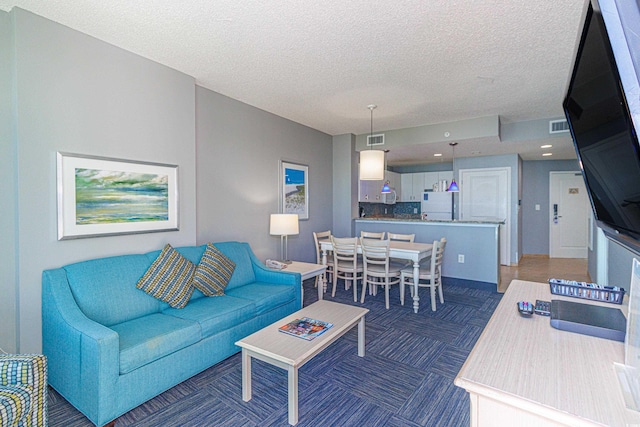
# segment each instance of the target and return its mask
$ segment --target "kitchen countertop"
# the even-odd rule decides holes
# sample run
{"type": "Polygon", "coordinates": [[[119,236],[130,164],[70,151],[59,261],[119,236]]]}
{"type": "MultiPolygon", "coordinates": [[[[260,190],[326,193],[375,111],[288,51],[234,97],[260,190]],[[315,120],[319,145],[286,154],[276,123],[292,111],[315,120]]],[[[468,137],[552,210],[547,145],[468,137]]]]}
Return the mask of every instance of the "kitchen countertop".
{"type": "Polygon", "coordinates": [[[455,225],[456,224],[480,224],[497,225],[504,224],[504,221],[472,221],[450,220],[427,220],[408,218],[379,217],[360,217],[354,219],[357,221],[387,221],[400,222],[423,223],[427,224],[430,223],[438,223],[455,225]]]}

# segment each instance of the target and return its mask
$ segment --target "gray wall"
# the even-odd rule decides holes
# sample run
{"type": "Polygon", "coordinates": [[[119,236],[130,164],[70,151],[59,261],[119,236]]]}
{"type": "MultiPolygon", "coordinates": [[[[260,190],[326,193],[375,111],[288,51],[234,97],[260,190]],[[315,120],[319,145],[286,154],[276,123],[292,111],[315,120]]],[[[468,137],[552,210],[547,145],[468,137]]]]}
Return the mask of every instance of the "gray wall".
{"type": "Polygon", "coordinates": [[[262,260],[280,257],[280,237],[269,235],[269,214],[279,212],[279,173],[281,160],[308,165],[309,169],[309,220],[299,221],[300,235],[288,237],[288,253],[290,258],[301,261],[315,262],[315,253],[312,232],[330,229],[332,224],[332,140],[328,135],[200,87],[196,86],[197,172],[197,240],[199,244],[214,241],[236,240],[249,242],[257,256],[262,260]]]}
{"type": "Polygon", "coordinates": [[[10,352],[16,349],[17,299],[15,256],[16,230],[15,213],[17,198],[15,183],[16,161],[16,152],[13,137],[11,117],[11,48],[10,14],[0,11],[0,192],[3,196],[0,206],[0,251],[0,295],[2,295],[2,304],[0,310],[0,351],[10,352]]]}
{"type": "Polygon", "coordinates": [[[300,235],[290,237],[289,252],[293,259],[312,261],[316,258],[311,231],[332,228],[332,140],[328,135],[196,86],[191,77],[18,8],[9,13],[0,12],[0,162],[2,194],[7,194],[0,220],[2,259],[0,263],[0,291],[3,297],[0,331],[0,349],[10,352],[41,352],[41,275],[43,270],[83,260],[126,253],[139,253],[161,248],[166,242],[177,246],[225,240],[249,241],[260,259],[279,256],[279,238],[268,234],[269,213],[278,212],[279,161],[286,160],[309,165],[310,220],[300,222],[300,235]],[[56,226],[56,155],[57,151],[179,165],[180,231],[58,241],[56,226]]]}
{"type": "Polygon", "coordinates": [[[333,169],[334,173],[333,178],[333,217],[332,234],[339,237],[349,236],[353,236],[355,232],[352,218],[358,218],[358,205],[357,201],[358,193],[358,153],[355,152],[355,135],[351,134],[333,136],[333,169]]]}
{"type": "MultiPolygon", "coordinates": [[[[13,30],[15,57],[12,62],[16,80],[12,112],[15,116],[13,139],[8,150],[17,152],[16,180],[8,194],[16,194],[17,219],[8,225],[3,216],[2,225],[12,227],[14,231],[10,244],[16,248],[17,263],[14,282],[17,288],[18,320],[11,325],[18,335],[18,343],[13,342],[12,334],[3,327],[0,346],[8,351],[41,352],[41,276],[43,270],[86,259],[124,253],[138,253],[157,249],[167,242],[177,246],[194,244],[196,240],[195,165],[195,102],[193,78],[23,10],[15,8],[9,13],[14,22],[13,30]],[[56,151],[174,164],[179,165],[180,231],[58,241],[56,229],[56,151]]],[[[12,304],[3,302],[3,309],[12,304]]]]}
{"type": "Polygon", "coordinates": [[[580,171],[578,160],[545,160],[543,161],[524,161],[522,177],[523,184],[522,209],[523,230],[522,234],[523,254],[549,254],[549,172],[554,171],[580,171]],[[540,204],[540,211],[535,210],[535,204],[540,204]]]}
{"type": "MultiPolygon", "coordinates": [[[[518,209],[519,175],[519,155],[512,155],[490,156],[466,158],[456,158],[454,162],[454,178],[459,181],[459,170],[464,169],[492,168],[501,167],[511,167],[511,233],[510,238],[511,252],[510,256],[512,264],[516,264],[520,256],[519,249],[519,237],[518,230],[519,226],[518,209]]],[[[459,197],[456,193],[454,197],[455,209],[454,217],[459,218],[459,197]]]]}
{"type": "Polygon", "coordinates": [[[614,241],[607,239],[608,243],[608,263],[607,267],[608,271],[608,286],[619,286],[624,288],[628,291],[630,290],[629,286],[631,278],[632,262],[634,257],[640,260],[640,254],[637,254],[631,251],[627,248],[614,241]]]}

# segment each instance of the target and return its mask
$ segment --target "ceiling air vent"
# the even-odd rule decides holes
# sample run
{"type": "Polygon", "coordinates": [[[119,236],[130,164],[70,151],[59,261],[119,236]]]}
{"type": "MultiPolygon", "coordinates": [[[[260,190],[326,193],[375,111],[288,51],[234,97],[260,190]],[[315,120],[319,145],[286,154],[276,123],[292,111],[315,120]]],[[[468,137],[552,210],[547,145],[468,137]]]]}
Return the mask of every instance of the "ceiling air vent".
{"type": "Polygon", "coordinates": [[[562,119],[564,120],[553,120],[549,121],[549,133],[551,134],[555,134],[569,132],[569,126],[567,120],[562,119]]]}
{"type": "Polygon", "coordinates": [[[377,135],[368,135],[367,138],[367,146],[371,146],[384,145],[384,134],[379,134],[377,135]]]}

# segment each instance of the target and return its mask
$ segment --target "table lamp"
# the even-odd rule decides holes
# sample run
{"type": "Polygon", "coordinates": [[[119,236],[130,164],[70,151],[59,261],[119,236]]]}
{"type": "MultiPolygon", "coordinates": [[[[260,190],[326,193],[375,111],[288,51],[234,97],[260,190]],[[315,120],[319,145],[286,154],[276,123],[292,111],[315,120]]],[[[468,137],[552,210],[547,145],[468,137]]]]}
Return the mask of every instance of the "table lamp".
{"type": "Polygon", "coordinates": [[[283,263],[290,264],[291,262],[288,258],[288,253],[287,246],[288,240],[288,235],[295,235],[299,234],[299,229],[298,214],[270,214],[270,235],[279,235],[281,238],[281,258],[283,263]]]}

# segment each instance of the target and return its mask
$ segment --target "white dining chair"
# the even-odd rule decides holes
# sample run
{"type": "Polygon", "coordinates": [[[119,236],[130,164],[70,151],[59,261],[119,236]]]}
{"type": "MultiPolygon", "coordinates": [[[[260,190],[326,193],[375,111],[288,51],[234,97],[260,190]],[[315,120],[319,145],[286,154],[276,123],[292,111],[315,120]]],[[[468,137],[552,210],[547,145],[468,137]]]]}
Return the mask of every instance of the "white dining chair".
{"type": "MultiPolygon", "coordinates": [[[[331,230],[321,232],[313,232],[314,239],[316,251],[316,264],[322,264],[322,256],[320,243],[323,241],[330,241],[331,234],[331,230]]],[[[326,255],[326,266],[327,266],[325,274],[327,284],[332,279],[333,271],[333,254],[329,251],[326,255]]],[[[316,277],[315,285],[317,288],[319,281],[319,277],[316,277]]]]}
{"type": "MultiPolygon", "coordinates": [[[[419,271],[419,280],[418,287],[426,287],[430,288],[431,307],[432,311],[436,311],[436,291],[437,289],[441,305],[444,301],[442,286],[442,279],[441,270],[444,251],[446,244],[446,240],[444,237],[433,242],[432,254],[428,270],[422,266],[419,271]]],[[[400,286],[400,295],[401,305],[404,305],[405,284],[409,287],[412,297],[414,290],[414,275],[413,268],[406,268],[401,271],[400,286]]]]}
{"type": "Polygon", "coordinates": [[[385,232],[373,232],[361,231],[360,236],[362,238],[383,240],[385,235],[385,232]]]}
{"type": "Polygon", "coordinates": [[[389,250],[390,244],[389,240],[377,240],[361,238],[360,242],[362,249],[363,261],[364,267],[361,303],[364,303],[366,288],[377,289],[377,286],[383,286],[385,290],[385,303],[386,309],[389,309],[389,294],[390,286],[400,282],[401,271],[407,264],[393,262],[389,256],[389,250]]]}
{"type": "Polygon", "coordinates": [[[403,234],[387,232],[388,239],[391,241],[397,241],[413,243],[415,238],[415,234],[403,234]]]}
{"type": "Polygon", "coordinates": [[[332,242],[334,266],[333,279],[332,297],[335,297],[337,281],[340,278],[345,281],[345,290],[347,287],[347,282],[352,282],[354,298],[354,302],[357,301],[357,284],[358,280],[362,280],[363,265],[357,254],[358,238],[339,238],[332,236],[330,238],[332,242]]]}

